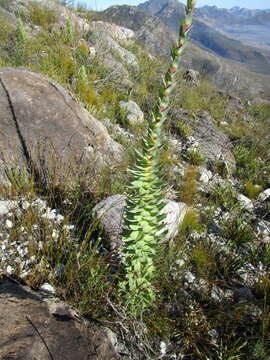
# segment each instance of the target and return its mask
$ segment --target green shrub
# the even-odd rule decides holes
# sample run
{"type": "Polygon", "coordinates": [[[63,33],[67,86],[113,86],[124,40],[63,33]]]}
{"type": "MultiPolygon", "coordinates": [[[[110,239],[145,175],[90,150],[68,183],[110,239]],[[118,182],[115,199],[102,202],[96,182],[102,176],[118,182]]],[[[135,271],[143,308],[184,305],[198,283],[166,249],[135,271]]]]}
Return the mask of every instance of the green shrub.
{"type": "Polygon", "coordinates": [[[197,179],[198,175],[198,171],[196,167],[192,165],[189,165],[186,170],[179,191],[179,199],[188,205],[192,205],[195,199],[196,195],[198,191],[198,184],[197,179]]]}
{"type": "Polygon", "coordinates": [[[201,241],[192,248],[190,255],[189,260],[197,275],[208,280],[211,280],[216,272],[216,263],[215,259],[216,251],[212,246],[205,241],[201,241]]]}
{"type": "Polygon", "coordinates": [[[212,201],[215,205],[223,207],[224,209],[231,210],[231,211],[235,209],[239,208],[239,202],[237,198],[237,193],[234,189],[230,184],[227,184],[223,185],[217,184],[212,190],[210,196],[210,201],[212,201]]]}
{"type": "Polygon", "coordinates": [[[184,218],[179,228],[179,230],[181,233],[188,234],[193,231],[201,232],[204,228],[201,222],[200,215],[199,217],[198,213],[193,210],[189,209],[186,213],[184,218]]]}
{"type": "Polygon", "coordinates": [[[201,152],[199,150],[195,149],[191,149],[187,151],[183,156],[190,164],[200,166],[198,165],[202,165],[205,161],[205,158],[201,152]]]}
{"type": "Polygon", "coordinates": [[[56,12],[52,9],[46,6],[40,5],[41,4],[32,3],[29,7],[29,11],[30,21],[34,24],[42,27],[46,29],[47,29],[49,25],[56,23],[58,19],[58,16],[56,12]]]}
{"type": "Polygon", "coordinates": [[[248,198],[252,199],[256,198],[258,194],[262,191],[262,187],[259,185],[254,185],[253,182],[249,181],[246,181],[244,184],[245,194],[248,198]]]}
{"type": "Polygon", "coordinates": [[[191,130],[190,126],[185,122],[180,120],[176,122],[174,122],[173,127],[174,131],[176,131],[176,132],[181,138],[185,138],[189,136],[191,132],[191,130]]]}
{"type": "Polygon", "coordinates": [[[1,29],[0,36],[0,46],[4,45],[8,39],[8,37],[11,32],[13,28],[12,27],[6,20],[2,18],[2,15],[0,18],[1,29]]]}
{"type": "Polygon", "coordinates": [[[239,247],[255,240],[255,238],[252,227],[251,226],[247,221],[246,217],[240,216],[239,214],[235,216],[232,214],[230,218],[227,220],[223,221],[222,226],[222,231],[223,235],[228,241],[231,246],[235,247],[239,247]]]}

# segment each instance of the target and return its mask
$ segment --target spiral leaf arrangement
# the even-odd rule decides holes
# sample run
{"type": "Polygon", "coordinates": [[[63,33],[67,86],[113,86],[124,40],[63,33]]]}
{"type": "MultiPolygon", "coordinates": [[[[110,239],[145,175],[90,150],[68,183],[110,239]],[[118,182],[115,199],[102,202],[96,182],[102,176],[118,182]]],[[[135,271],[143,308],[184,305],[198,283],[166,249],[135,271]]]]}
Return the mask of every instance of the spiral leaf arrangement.
{"type": "Polygon", "coordinates": [[[147,134],[143,139],[143,148],[142,152],[136,151],[137,161],[135,168],[128,170],[132,177],[129,187],[129,192],[124,214],[122,239],[124,244],[123,249],[123,261],[125,272],[125,279],[120,282],[120,291],[124,296],[126,302],[135,313],[144,311],[155,299],[155,290],[153,283],[156,270],[155,263],[160,251],[160,241],[166,232],[164,220],[166,216],[161,213],[165,205],[164,200],[164,192],[165,186],[162,180],[162,168],[159,161],[159,156],[162,145],[163,128],[166,121],[170,103],[170,96],[176,85],[176,81],[175,77],[179,67],[182,53],[187,42],[187,36],[191,28],[193,11],[195,6],[196,0],[187,0],[186,11],[185,17],[180,23],[179,37],[176,45],[171,48],[171,63],[164,77],[156,107],[151,119],[148,124],[147,134]]]}

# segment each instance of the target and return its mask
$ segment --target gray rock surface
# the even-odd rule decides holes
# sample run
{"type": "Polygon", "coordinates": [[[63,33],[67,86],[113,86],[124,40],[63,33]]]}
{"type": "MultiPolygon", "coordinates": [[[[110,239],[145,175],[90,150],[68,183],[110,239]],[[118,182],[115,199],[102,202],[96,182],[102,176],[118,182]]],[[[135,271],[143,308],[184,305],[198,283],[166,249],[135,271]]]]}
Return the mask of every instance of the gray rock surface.
{"type": "Polygon", "coordinates": [[[140,108],[134,101],[130,100],[128,102],[122,101],[120,103],[120,107],[125,110],[126,110],[127,113],[126,117],[128,121],[131,125],[139,124],[144,122],[144,115],[140,108]]]}
{"type": "Polygon", "coordinates": [[[34,165],[44,174],[48,169],[53,159],[57,160],[57,171],[63,174],[65,170],[75,168],[76,163],[83,163],[96,162],[97,168],[109,162],[111,166],[121,161],[123,152],[121,145],[112,140],[104,126],[73,99],[64,88],[43,75],[24,68],[0,68],[0,156],[2,163],[0,170],[2,177],[4,173],[3,168],[4,164],[28,168],[34,165]]]}
{"type": "Polygon", "coordinates": [[[267,189],[260,193],[258,199],[261,201],[265,201],[270,199],[270,188],[267,189]]]}
{"type": "Polygon", "coordinates": [[[0,345],[0,358],[4,360],[12,359],[35,360],[47,360],[51,359],[60,360],[83,360],[87,359],[96,360],[117,360],[119,358],[106,332],[106,330],[81,318],[78,313],[66,304],[53,297],[49,297],[39,292],[33,292],[28,288],[11,281],[5,277],[0,280],[0,326],[1,330],[0,345]]]}
{"type": "Polygon", "coordinates": [[[242,207],[243,208],[249,211],[253,211],[254,210],[254,206],[252,202],[252,200],[251,200],[247,197],[242,194],[238,194],[237,197],[242,207]]]}
{"type": "Polygon", "coordinates": [[[127,41],[134,40],[135,36],[135,32],[130,29],[107,22],[101,21],[92,21],[90,25],[92,30],[98,32],[105,32],[106,34],[110,34],[110,35],[114,40],[119,41],[127,41]]]}
{"type": "Polygon", "coordinates": [[[197,86],[199,83],[199,79],[200,75],[199,72],[193,69],[189,69],[184,73],[183,77],[186,81],[193,85],[197,86]]]}
{"type": "Polygon", "coordinates": [[[136,56],[122,45],[124,43],[129,43],[134,37],[134,33],[132,30],[102,21],[94,21],[90,23],[92,33],[91,38],[91,44],[95,46],[97,56],[100,62],[106,67],[112,70],[111,76],[113,76],[117,79],[121,78],[120,82],[125,85],[130,86],[131,84],[128,78],[130,76],[127,68],[131,68],[138,70],[139,65],[136,56]]]}
{"type": "MultiPolygon", "coordinates": [[[[114,250],[118,248],[122,245],[121,239],[122,223],[122,218],[126,199],[126,195],[113,195],[102,201],[95,206],[93,210],[93,214],[99,219],[101,226],[104,230],[108,238],[109,242],[110,249],[114,250]]],[[[188,208],[186,204],[182,203],[178,203],[174,201],[166,199],[166,205],[163,210],[163,213],[167,215],[165,220],[166,224],[167,233],[164,237],[164,241],[171,240],[177,235],[180,223],[182,222],[188,208]]]]}
{"type": "Polygon", "coordinates": [[[209,163],[222,162],[230,176],[236,169],[236,164],[234,156],[231,150],[231,145],[228,136],[221,131],[214,123],[214,119],[206,112],[201,112],[191,117],[188,112],[176,110],[171,110],[171,121],[176,121],[178,120],[183,121],[189,125],[191,129],[191,133],[184,145],[184,150],[188,151],[192,149],[198,150],[206,159],[209,163]]]}

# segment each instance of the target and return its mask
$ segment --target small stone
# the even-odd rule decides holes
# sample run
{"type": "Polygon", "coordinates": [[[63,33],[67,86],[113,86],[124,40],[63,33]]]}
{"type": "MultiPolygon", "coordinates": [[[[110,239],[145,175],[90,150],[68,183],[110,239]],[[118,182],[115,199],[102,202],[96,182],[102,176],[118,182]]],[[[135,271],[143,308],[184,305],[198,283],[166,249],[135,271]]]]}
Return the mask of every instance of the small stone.
{"type": "Polygon", "coordinates": [[[160,346],[160,352],[163,356],[164,355],[166,354],[167,346],[165,342],[163,341],[161,341],[160,346]]]}
{"type": "Polygon", "coordinates": [[[259,197],[257,198],[261,201],[264,201],[270,198],[270,188],[267,189],[260,193],[259,197]]]}
{"type": "Polygon", "coordinates": [[[89,58],[92,59],[96,57],[96,51],[95,47],[91,46],[89,48],[90,55],[89,53],[89,58]]]}
{"type": "Polygon", "coordinates": [[[204,168],[203,168],[200,173],[201,174],[200,179],[200,181],[204,183],[205,184],[207,184],[212,177],[213,175],[211,171],[204,168]]]}
{"type": "Polygon", "coordinates": [[[12,266],[8,265],[6,269],[6,273],[8,274],[12,274],[14,272],[14,268],[12,266]]]}
{"type": "Polygon", "coordinates": [[[5,225],[7,229],[11,229],[13,226],[13,224],[8,218],[5,223],[5,225]]]}
{"type": "Polygon", "coordinates": [[[186,262],[182,259],[178,260],[177,259],[176,264],[180,267],[184,266],[186,262]]]}
{"type": "Polygon", "coordinates": [[[11,210],[16,209],[18,206],[18,202],[16,201],[4,200],[0,200],[0,215],[4,215],[8,214],[11,210]]]}
{"type": "Polygon", "coordinates": [[[56,240],[56,238],[57,240],[59,236],[59,232],[57,230],[53,229],[52,234],[52,238],[56,240]]]}
{"type": "Polygon", "coordinates": [[[240,203],[243,208],[249,211],[252,211],[254,208],[254,206],[251,200],[242,194],[238,194],[237,196],[237,200],[238,199],[240,203]]]}
{"type": "Polygon", "coordinates": [[[30,207],[30,203],[27,201],[23,201],[22,205],[22,209],[25,210],[26,210],[30,207]]]}
{"type": "Polygon", "coordinates": [[[194,282],[196,278],[194,274],[189,271],[185,274],[185,279],[188,283],[192,283],[194,282]]]}
{"type": "Polygon", "coordinates": [[[127,114],[127,119],[130,124],[138,124],[143,123],[144,119],[144,115],[140,108],[139,107],[135,102],[130,100],[130,101],[127,102],[121,101],[119,104],[121,108],[126,110],[127,114]]]}
{"type": "Polygon", "coordinates": [[[40,286],[40,290],[49,294],[53,294],[51,295],[55,294],[55,288],[51,285],[48,283],[44,283],[44,284],[40,286]]]}

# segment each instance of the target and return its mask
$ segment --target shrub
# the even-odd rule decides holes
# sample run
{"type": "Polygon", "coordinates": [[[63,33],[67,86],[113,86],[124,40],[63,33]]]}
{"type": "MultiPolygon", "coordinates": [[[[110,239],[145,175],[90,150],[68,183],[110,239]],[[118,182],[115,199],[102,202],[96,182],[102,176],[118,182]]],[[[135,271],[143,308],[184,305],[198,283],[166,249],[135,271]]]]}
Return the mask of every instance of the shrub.
{"type": "Polygon", "coordinates": [[[199,150],[195,149],[191,149],[187,151],[183,156],[187,161],[193,165],[201,165],[205,162],[205,158],[201,152],[199,150]]]}
{"type": "Polygon", "coordinates": [[[48,7],[38,4],[32,3],[29,8],[29,12],[30,20],[33,24],[40,26],[46,29],[50,25],[57,22],[58,18],[58,16],[56,12],[52,9],[48,7]]]}
{"type": "Polygon", "coordinates": [[[222,229],[223,235],[228,241],[231,246],[235,247],[239,247],[248,243],[252,242],[255,238],[252,227],[251,226],[247,221],[246,217],[243,217],[238,214],[235,216],[232,214],[230,218],[227,220],[223,221],[222,225],[222,229]]]}
{"type": "Polygon", "coordinates": [[[181,233],[188,234],[193,231],[197,231],[199,232],[203,230],[203,226],[201,223],[200,217],[199,217],[198,213],[193,210],[188,210],[179,228],[179,230],[181,233]]]}
{"type": "Polygon", "coordinates": [[[239,208],[239,202],[237,199],[237,193],[234,189],[230,184],[225,184],[223,185],[217,184],[212,190],[210,195],[210,199],[215,205],[220,206],[227,210],[233,210],[239,208]]]}
{"type": "Polygon", "coordinates": [[[251,199],[256,198],[258,194],[262,191],[262,187],[259,185],[254,185],[253,182],[249,181],[246,181],[244,184],[245,191],[244,191],[247,197],[251,199]]]}
{"type": "Polygon", "coordinates": [[[194,201],[197,191],[198,184],[197,179],[198,175],[198,171],[196,167],[192,165],[189,165],[186,170],[180,188],[179,192],[179,196],[181,200],[182,201],[188,205],[192,205],[194,201]]]}

